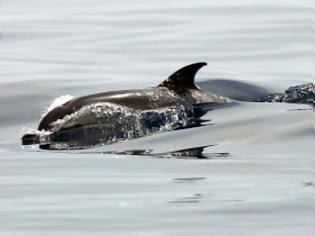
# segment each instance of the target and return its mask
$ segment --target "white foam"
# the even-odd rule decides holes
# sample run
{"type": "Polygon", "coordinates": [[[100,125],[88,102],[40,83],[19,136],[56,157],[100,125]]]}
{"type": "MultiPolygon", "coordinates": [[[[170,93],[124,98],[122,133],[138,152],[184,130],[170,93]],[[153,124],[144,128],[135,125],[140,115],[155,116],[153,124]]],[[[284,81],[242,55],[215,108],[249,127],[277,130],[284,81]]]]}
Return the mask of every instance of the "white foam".
{"type": "Polygon", "coordinates": [[[42,130],[40,131],[36,129],[25,127],[23,127],[21,131],[23,135],[24,134],[33,134],[44,135],[48,135],[52,133],[49,131],[42,130]]]}
{"type": "Polygon", "coordinates": [[[56,98],[49,106],[44,109],[44,111],[42,111],[42,113],[41,117],[43,117],[49,112],[55,108],[69,101],[74,98],[72,95],[66,94],[68,95],[63,95],[56,98]]]}

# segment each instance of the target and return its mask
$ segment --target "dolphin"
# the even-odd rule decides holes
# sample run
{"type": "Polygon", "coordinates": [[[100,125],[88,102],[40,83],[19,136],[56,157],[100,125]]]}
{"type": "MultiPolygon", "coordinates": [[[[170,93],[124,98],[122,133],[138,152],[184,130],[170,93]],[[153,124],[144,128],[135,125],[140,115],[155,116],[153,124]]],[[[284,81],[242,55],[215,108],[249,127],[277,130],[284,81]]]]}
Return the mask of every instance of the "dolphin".
{"type": "MultiPolygon", "coordinates": [[[[208,64],[204,62],[200,62],[185,66],[172,74],[164,81],[156,87],[132,90],[122,90],[99,93],[75,98],[57,107],[52,110],[42,118],[38,126],[38,131],[52,132],[56,131],[55,126],[56,122],[81,110],[85,107],[100,103],[108,103],[127,108],[133,111],[143,111],[152,110],[170,107],[177,107],[181,106],[185,107],[189,106],[207,104],[223,104],[230,101],[228,98],[214,94],[208,93],[201,90],[195,83],[195,76],[199,69],[208,64]]],[[[77,119],[75,124],[59,127],[59,130],[66,129],[68,130],[74,127],[78,127],[84,125],[87,119],[90,125],[92,123],[94,118],[88,117],[84,119],[77,119]]],[[[37,137],[30,142],[30,136],[25,135],[22,139],[22,143],[25,144],[38,143],[39,138],[37,137]]]]}

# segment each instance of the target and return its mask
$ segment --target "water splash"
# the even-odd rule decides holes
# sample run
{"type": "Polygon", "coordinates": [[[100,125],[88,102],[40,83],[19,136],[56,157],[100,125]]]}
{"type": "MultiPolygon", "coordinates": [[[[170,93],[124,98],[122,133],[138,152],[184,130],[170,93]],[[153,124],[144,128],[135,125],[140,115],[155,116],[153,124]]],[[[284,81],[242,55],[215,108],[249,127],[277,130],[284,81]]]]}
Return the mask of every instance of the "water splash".
{"type": "Polygon", "coordinates": [[[46,115],[52,110],[57,107],[73,99],[74,97],[72,95],[66,94],[68,95],[64,95],[60,96],[57,98],[47,107],[41,112],[41,118],[42,118],[46,115]]]}
{"type": "Polygon", "coordinates": [[[174,106],[151,110],[146,110],[142,111],[110,103],[96,103],[83,107],[79,110],[52,123],[52,127],[51,132],[45,132],[35,131],[36,137],[35,141],[39,142],[41,148],[54,149],[79,149],[114,143],[123,140],[132,139],[149,135],[157,132],[161,132],[190,127],[196,123],[194,115],[194,110],[192,106],[174,106]]]}

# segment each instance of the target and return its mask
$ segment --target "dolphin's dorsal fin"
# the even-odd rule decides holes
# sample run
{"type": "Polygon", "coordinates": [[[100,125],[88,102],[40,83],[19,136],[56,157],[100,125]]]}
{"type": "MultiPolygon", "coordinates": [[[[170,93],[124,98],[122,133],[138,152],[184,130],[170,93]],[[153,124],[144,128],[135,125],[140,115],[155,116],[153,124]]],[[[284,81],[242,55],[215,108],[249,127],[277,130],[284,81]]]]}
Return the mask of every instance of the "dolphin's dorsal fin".
{"type": "Polygon", "coordinates": [[[181,93],[188,89],[199,89],[195,84],[194,77],[195,79],[195,75],[199,69],[208,64],[204,62],[198,62],[200,63],[196,63],[188,65],[180,69],[175,72],[166,80],[161,83],[158,87],[166,87],[171,90],[181,93]]]}

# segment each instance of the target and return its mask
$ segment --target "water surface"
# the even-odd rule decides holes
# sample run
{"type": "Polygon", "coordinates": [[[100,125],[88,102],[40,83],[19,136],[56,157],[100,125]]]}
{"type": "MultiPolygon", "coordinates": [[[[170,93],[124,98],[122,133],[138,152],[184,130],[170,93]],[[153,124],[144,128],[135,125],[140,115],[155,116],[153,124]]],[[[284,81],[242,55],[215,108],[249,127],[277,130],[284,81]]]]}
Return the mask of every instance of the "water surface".
{"type": "Polygon", "coordinates": [[[289,86],[314,81],[314,5],[309,1],[248,1],[244,0],[215,3],[208,1],[183,1],[179,2],[159,1],[85,1],[81,0],[61,1],[33,1],[3,0],[0,8],[1,40],[0,124],[0,234],[8,235],[229,235],[311,235],[314,191],[312,159],[314,155],[313,128],[314,114],[308,105],[239,102],[239,105],[211,111],[204,116],[212,124],[202,127],[159,133],[142,138],[80,152],[59,152],[22,149],[20,143],[23,127],[36,128],[42,112],[57,98],[63,95],[75,96],[118,89],[144,88],[157,85],[180,67],[198,61],[205,61],[209,63],[197,76],[197,82],[219,79],[245,82],[270,91],[282,91],[289,86]],[[208,145],[203,152],[209,159],[176,158],[160,154],[208,145]],[[154,156],[105,154],[112,151],[143,150],[151,149],[154,156]]]}

